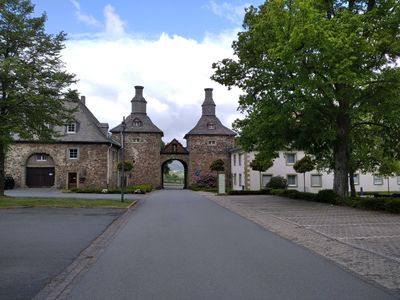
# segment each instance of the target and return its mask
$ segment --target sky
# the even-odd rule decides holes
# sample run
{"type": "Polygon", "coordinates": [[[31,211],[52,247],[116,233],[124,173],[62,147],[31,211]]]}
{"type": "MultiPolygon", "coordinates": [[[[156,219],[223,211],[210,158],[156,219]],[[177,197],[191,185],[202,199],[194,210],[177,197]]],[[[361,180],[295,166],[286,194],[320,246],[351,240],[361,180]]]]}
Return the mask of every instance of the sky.
{"type": "Polygon", "coordinates": [[[47,13],[46,31],[53,34],[63,31],[67,33],[67,40],[62,55],[66,70],[75,74],[78,81],[74,87],[82,95],[86,96],[86,105],[100,121],[109,123],[110,129],[118,125],[131,111],[131,101],[135,92],[134,86],[139,85],[144,86],[144,96],[147,101],[147,113],[152,120],[164,133],[163,141],[167,143],[176,138],[185,146],[184,135],[194,127],[201,115],[201,105],[204,100],[204,88],[212,88],[217,114],[224,125],[230,128],[234,119],[242,117],[237,110],[240,91],[234,87],[231,91],[210,79],[213,73],[212,64],[225,58],[233,57],[232,43],[240,30],[245,8],[251,5],[259,7],[264,1],[250,0],[230,0],[226,1],[210,0],[170,1],[158,0],[137,1],[133,0],[31,0],[35,7],[35,14],[47,13]]]}

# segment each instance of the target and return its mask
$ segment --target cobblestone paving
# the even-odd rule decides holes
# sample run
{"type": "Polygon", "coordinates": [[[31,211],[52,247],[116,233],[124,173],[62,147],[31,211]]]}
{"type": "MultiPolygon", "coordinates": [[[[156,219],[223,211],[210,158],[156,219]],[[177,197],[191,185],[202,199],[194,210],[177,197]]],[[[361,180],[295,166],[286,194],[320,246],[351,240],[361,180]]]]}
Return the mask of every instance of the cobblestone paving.
{"type": "Polygon", "coordinates": [[[367,211],[318,203],[290,199],[272,196],[217,196],[204,192],[205,196],[222,206],[264,227],[333,261],[345,268],[362,276],[370,282],[383,286],[400,296],[400,216],[386,213],[367,211]]]}

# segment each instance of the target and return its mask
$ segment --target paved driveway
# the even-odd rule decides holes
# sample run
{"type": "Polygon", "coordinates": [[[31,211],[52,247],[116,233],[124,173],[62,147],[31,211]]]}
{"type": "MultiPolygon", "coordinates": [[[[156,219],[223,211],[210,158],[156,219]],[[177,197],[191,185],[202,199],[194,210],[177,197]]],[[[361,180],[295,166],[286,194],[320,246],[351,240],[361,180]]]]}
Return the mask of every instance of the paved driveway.
{"type": "Polygon", "coordinates": [[[126,210],[118,209],[70,209],[48,208],[20,208],[18,209],[0,209],[0,299],[30,299],[54,277],[70,264],[79,254],[85,248],[112,222],[126,210]]]}
{"type": "Polygon", "coordinates": [[[197,193],[186,191],[163,190],[152,193],[133,214],[126,225],[103,252],[91,269],[67,289],[63,295],[70,299],[228,299],[355,299],[391,299],[395,298],[383,290],[368,283],[315,253],[288,241],[239,216],[224,209],[197,193]]]}
{"type": "MultiPolygon", "coordinates": [[[[64,193],[60,190],[55,188],[16,188],[18,189],[6,190],[4,195],[15,197],[32,197],[55,198],[69,198],[92,199],[101,199],[120,200],[121,197],[120,194],[102,194],[80,193],[64,193]]],[[[137,194],[125,194],[125,199],[137,200],[145,197],[147,195],[137,194]]]]}
{"type": "Polygon", "coordinates": [[[229,209],[292,241],[308,248],[352,271],[363,276],[372,282],[375,282],[388,288],[400,295],[400,215],[369,211],[331,205],[272,196],[215,196],[206,192],[207,197],[220,205],[229,209]]]}

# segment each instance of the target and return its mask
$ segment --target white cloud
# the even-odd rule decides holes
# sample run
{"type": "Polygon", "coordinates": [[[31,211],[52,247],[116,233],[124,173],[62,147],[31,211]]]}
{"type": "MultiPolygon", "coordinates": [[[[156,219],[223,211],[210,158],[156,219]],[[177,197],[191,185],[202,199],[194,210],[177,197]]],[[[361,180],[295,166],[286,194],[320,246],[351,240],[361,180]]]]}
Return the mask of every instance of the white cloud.
{"type": "Polygon", "coordinates": [[[78,19],[87,25],[97,27],[101,25],[101,23],[95,18],[91,15],[89,15],[83,12],[80,5],[79,1],[75,0],[70,0],[70,1],[73,5],[75,8],[75,13],[78,19]]]}
{"type": "Polygon", "coordinates": [[[210,0],[207,7],[216,15],[224,18],[235,24],[241,24],[241,21],[242,23],[245,12],[245,8],[250,6],[251,5],[247,3],[242,5],[234,5],[230,3],[226,2],[224,2],[220,4],[215,2],[216,1],[210,0]]]}
{"type": "Polygon", "coordinates": [[[117,30],[110,33],[120,37],[112,40],[107,34],[100,34],[90,38],[82,38],[68,41],[62,55],[68,70],[76,74],[79,81],[76,87],[82,95],[86,96],[86,103],[89,108],[101,122],[108,122],[111,128],[119,124],[124,116],[130,115],[131,109],[131,100],[134,95],[134,85],[144,85],[144,95],[147,101],[147,113],[155,124],[164,131],[165,142],[169,142],[173,137],[183,142],[183,136],[195,126],[201,114],[201,105],[204,100],[204,88],[214,88],[214,100],[217,105],[217,115],[226,126],[230,127],[233,120],[239,116],[237,112],[239,90],[235,89],[229,91],[209,78],[214,73],[211,67],[212,63],[227,57],[232,57],[231,41],[236,37],[236,31],[227,32],[217,35],[206,34],[205,38],[200,42],[179,36],[171,36],[164,33],[154,40],[129,35],[125,33],[123,24],[115,11],[105,8],[109,14],[105,14],[107,21],[115,22],[117,30]]]}
{"type": "Polygon", "coordinates": [[[106,20],[105,25],[106,30],[106,34],[113,37],[120,37],[124,35],[125,35],[125,22],[122,21],[120,17],[115,11],[115,10],[111,5],[107,5],[104,9],[104,15],[106,20]]]}

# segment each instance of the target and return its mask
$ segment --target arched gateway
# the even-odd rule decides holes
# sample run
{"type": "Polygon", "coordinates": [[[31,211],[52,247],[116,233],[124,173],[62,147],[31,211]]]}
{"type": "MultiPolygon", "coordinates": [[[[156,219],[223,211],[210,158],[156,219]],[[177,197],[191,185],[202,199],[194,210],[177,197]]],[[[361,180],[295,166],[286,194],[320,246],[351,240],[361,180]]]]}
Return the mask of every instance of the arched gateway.
{"type": "MultiPolygon", "coordinates": [[[[141,184],[150,183],[155,187],[159,188],[163,186],[163,175],[162,171],[165,163],[172,160],[178,160],[184,165],[185,173],[185,188],[189,187],[194,184],[200,176],[209,173],[209,167],[212,161],[217,159],[221,159],[225,162],[226,170],[226,174],[231,174],[230,167],[229,151],[234,148],[234,139],[235,133],[223,125],[216,115],[215,110],[216,106],[212,96],[212,89],[209,88],[205,89],[205,99],[202,105],[202,113],[201,117],[193,129],[188,132],[185,136],[187,143],[186,148],[175,139],[162,148],[161,140],[163,133],[151,120],[148,116],[146,110],[147,102],[143,96],[143,86],[135,86],[136,92],[135,97],[131,100],[132,106],[132,111],[125,121],[125,126],[124,130],[121,124],[111,130],[112,138],[124,145],[124,149],[125,160],[130,160],[135,162],[135,166],[127,181],[128,184],[141,184]],[[122,142],[122,129],[124,132],[122,142]]],[[[229,181],[229,175],[226,180],[229,181]]]]}

